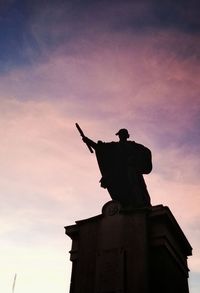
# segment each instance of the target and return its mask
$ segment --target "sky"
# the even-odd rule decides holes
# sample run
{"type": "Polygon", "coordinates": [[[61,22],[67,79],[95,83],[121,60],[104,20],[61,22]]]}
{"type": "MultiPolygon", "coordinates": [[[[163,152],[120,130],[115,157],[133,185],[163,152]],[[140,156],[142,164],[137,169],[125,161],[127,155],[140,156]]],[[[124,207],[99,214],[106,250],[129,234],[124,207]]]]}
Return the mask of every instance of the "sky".
{"type": "Polygon", "coordinates": [[[75,127],[77,121],[87,135],[94,140],[111,141],[117,140],[115,133],[121,128],[127,128],[131,136],[130,139],[145,145],[151,149],[153,158],[153,171],[145,179],[153,205],[162,204],[169,207],[193,248],[193,255],[188,260],[190,293],[200,293],[200,184],[199,180],[200,166],[200,137],[199,133],[200,119],[200,14],[200,1],[146,0],[125,1],[119,0],[67,0],[48,1],[42,0],[0,0],[0,7],[0,202],[1,227],[0,232],[0,292],[11,293],[14,277],[16,273],[15,293],[35,292],[62,293],[69,291],[71,268],[68,251],[71,247],[71,241],[64,233],[64,226],[71,225],[76,221],[100,214],[103,205],[110,200],[109,194],[99,186],[100,174],[94,154],[91,154],[83,143],[75,127]]]}

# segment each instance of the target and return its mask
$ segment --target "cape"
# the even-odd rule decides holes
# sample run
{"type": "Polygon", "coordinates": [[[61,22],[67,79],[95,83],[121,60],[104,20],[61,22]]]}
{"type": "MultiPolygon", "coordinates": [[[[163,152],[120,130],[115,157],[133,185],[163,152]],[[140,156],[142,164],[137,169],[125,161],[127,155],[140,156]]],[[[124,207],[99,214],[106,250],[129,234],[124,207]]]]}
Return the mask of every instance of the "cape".
{"type": "Polygon", "coordinates": [[[150,204],[150,200],[148,192],[142,174],[147,174],[151,172],[152,168],[152,162],[151,151],[146,147],[133,141],[119,142],[114,142],[106,143],[99,141],[95,149],[97,160],[102,177],[100,181],[102,187],[107,188],[110,194],[112,199],[117,200],[124,204],[135,203],[134,205],[142,206],[150,204]]]}

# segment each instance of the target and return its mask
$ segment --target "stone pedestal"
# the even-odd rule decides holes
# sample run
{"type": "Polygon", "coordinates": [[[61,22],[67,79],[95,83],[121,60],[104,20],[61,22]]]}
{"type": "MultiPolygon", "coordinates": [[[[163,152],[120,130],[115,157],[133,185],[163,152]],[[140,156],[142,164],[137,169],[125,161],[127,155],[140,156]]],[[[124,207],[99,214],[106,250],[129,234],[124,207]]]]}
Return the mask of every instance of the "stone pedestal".
{"type": "Polygon", "coordinates": [[[148,208],[129,210],[123,210],[118,202],[111,201],[104,205],[100,215],[85,220],[77,221],[75,225],[65,227],[66,234],[72,239],[72,249],[70,252],[72,264],[72,271],[70,293],[177,293],[188,293],[188,277],[187,256],[191,255],[192,249],[190,245],[168,207],[165,207],[161,205],[148,208]]]}

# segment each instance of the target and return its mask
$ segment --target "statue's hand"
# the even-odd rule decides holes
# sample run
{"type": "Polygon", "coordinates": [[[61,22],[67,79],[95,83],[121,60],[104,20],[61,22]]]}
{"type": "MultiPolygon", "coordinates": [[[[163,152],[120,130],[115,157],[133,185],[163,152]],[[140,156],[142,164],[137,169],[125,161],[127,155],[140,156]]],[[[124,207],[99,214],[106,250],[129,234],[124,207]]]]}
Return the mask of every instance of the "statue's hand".
{"type": "Polygon", "coordinates": [[[85,136],[84,135],[82,139],[84,143],[88,143],[89,139],[85,136]]]}
{"type": "Polygon", "coordinates": [[[85,135],[82,139],[84,143],[85,143],[91,147],[95,149],[97,144],[93,141],[87,137],[85,135]]]}

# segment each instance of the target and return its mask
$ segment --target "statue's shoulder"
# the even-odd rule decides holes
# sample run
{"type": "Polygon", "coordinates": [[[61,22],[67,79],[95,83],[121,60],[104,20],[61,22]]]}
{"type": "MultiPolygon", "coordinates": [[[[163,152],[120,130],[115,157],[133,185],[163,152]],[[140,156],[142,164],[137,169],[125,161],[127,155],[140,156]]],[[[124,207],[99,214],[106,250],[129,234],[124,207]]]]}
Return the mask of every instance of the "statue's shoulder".
{"type": "Polygon", "coordinates": [[[135,141],[127,140],[127,143],[132,145],[136,145],[137,143],[135,141]]]}
{"type": "Polygon", "coordinates": [[[115,142],[107,142],[99,141],[97,142],[97,146],[96,150],[99,151],[97,150],[102,151],[110,151],[114,150],[117,143],[115,142]]]}
{"type": "Polygon", "coordinates": [[[117,142],[113,142],[115,141],[109,142],[104,142],[100,140],[98,140],[97,144],[102,145],[113,145],[119,143],[117,142]]]}
{"type": "Polygon", "coordinates": [[[140,144],[139,144],[134,141],[127,140],[129,141],[126,142],[129,147],[130,148],[134,150],[140,149],[140,144]]]}
{"type": "Polygon", "coordinates": [[[140,150],[145,150],[143,151],[151,152],[149,148],[148,148],[142,144],[134,142],[135,143],[135,147],[140,150]]]}

